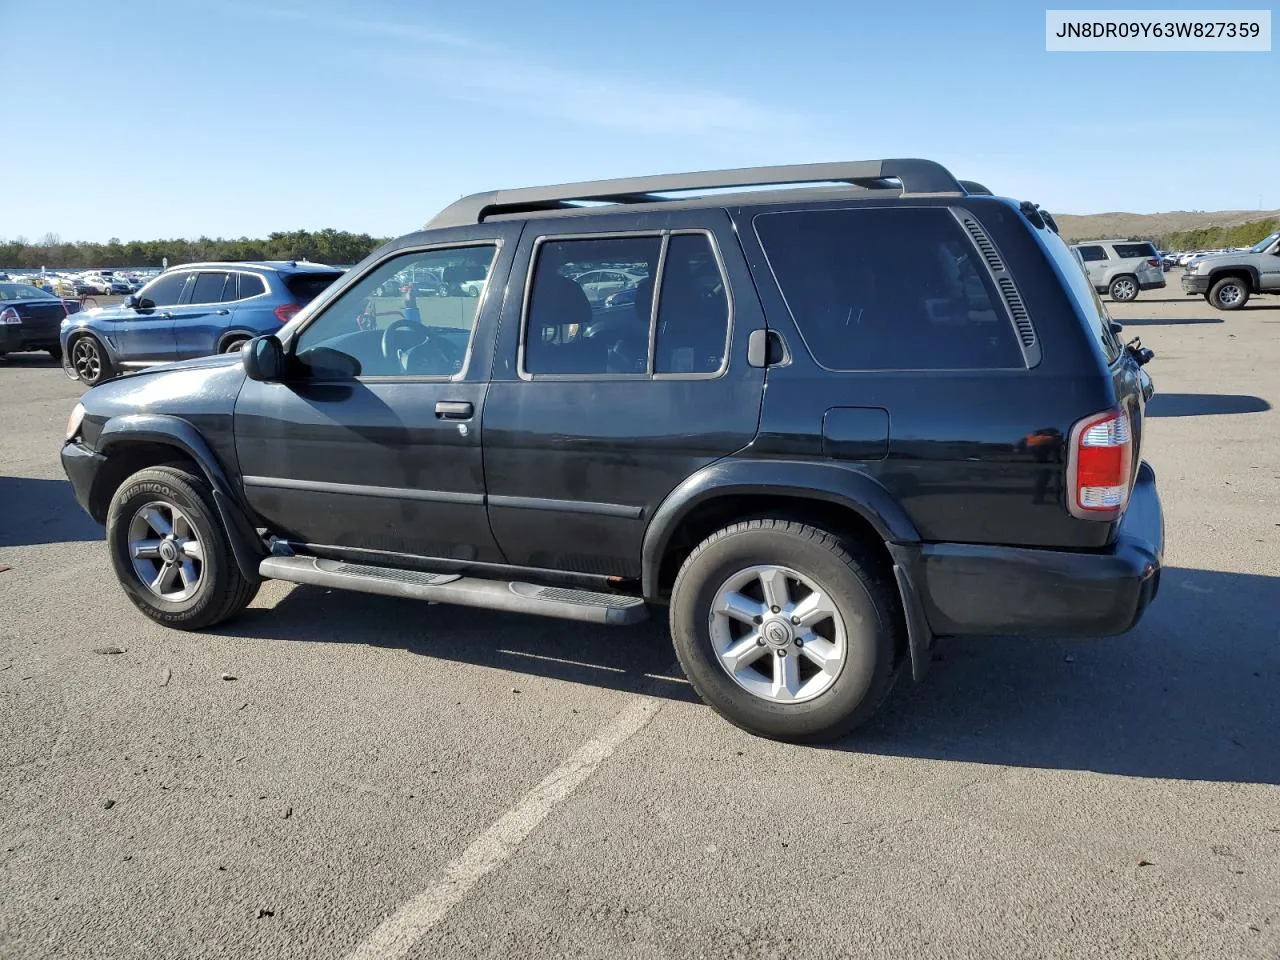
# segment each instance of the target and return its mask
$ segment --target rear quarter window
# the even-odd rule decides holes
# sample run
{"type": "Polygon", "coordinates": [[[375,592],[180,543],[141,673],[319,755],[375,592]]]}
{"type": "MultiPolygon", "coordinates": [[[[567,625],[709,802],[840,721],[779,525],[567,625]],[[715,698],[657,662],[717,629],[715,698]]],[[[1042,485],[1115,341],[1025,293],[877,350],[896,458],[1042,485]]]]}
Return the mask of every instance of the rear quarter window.
{"type": "Polygon", "coordinates": [[[1148,259],[1157,259],[1158,255],[1153,245],[1149,243],[1142,243],[1114,244],[1113,248],[1118,258],[1123,259],[1143,258],[1148,259]]]}
{"type": "MultiPolygon", "coordinates": [[[[1091,335],[1099,345],[1108,364],[1114,362],[1120,354],[1121,348],[1119,341],[1110,328],[1111,319],[1098,295],[1072,250],[1057,233],[1044,229],[1035,231],[1040,235],[1047,253],[1058,269],[1064,282],[1064,289],[1071,298],[1088,327],[1091,335]]],[[[1087,248],[1076,248],[1081,251],[1087,248]]]]}
{"type": "Polygon", "coordinates": [[[306,305],[325,290],[342,275],[339,271],[331,273],[316,273],[294,274],[285,277],[284,281],[287,288],[300,305],[306,305]]]}
{"type": "Polygon", "coordinates": [[[758,214],[753,224],[780,289],[809,352],[821,366],[835,370],[1005,369],[1026,367],[1013,325],[979,255],[948,209],[899,207],[797,211],[758,214]]]}

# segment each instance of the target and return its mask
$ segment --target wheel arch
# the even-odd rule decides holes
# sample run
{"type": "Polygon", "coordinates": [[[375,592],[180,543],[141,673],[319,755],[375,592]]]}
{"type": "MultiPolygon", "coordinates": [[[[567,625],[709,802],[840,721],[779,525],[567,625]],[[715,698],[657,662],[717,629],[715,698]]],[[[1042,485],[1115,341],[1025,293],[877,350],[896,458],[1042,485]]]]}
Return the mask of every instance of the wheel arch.
{"type": "Polygon", "coordinates": [[[1249,286],[1249,293],[1256,294],[1260,292],[1260,277],[1257,267],[1246,264],[1224,266],[1211,270],[1209,274],[1208,283],[1209,288],[1224,278],[1235,276],[1246,280],[1249,286]]]}
{"type": "Polygon", "coordinates": [[[224,352],[228,343],[233,340],[248,340],[260,335],[258,332],[248,328],[241,328],[237,327],[225,330],[219,334],[216,343],[216,352],[220,353],[224,352]]]}
{"type": "Polygon", "coordinates": [[[104,457],[104,464],[95,478],[90,495],[90,514],[104,523],[111,498],[129,476],[146,467],[177,463],[187,467],[206,479],[212,488],[214,504],[227,532],[237,564],[245,578],[255,582],[259,580],[258,566],[266,551],[250,519],[251,515],[215,454],[193,425],[179,417],[157,414],[131,414],[112,418],[103,426],[95,450],[104,457]]]}

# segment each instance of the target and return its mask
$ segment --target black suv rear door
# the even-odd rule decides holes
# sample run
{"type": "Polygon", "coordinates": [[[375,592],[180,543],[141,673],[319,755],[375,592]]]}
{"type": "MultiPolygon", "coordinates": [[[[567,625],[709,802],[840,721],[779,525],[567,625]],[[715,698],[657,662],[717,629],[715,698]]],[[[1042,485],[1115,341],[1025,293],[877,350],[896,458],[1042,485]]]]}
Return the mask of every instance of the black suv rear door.
{"type": "Polygon", "coordinates": [[[536,219],[527,222],[513,267],[512,292],[505,304],[483,426],[490,523],[509,564],[632,577],[639,576],[643,531],[656,508],[679,483],[700,468],[749,444],[757,431],[764,375],[746,363],[748,333],[765,324],[747,269],[725,211],[716,210],[536,219]],[[606,296],[583,280],[603,268],[639,280],[606,296]],[[514,295],[523,281],[525,296],[514,295]]]}

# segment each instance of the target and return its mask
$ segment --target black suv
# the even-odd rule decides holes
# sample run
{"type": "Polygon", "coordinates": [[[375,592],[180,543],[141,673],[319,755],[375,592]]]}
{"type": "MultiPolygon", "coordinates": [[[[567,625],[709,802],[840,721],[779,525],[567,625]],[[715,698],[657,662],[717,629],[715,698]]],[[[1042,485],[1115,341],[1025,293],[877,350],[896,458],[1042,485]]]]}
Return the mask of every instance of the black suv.
{"type": "Polygon", "coordinates": [[[255,338],[242,353],[163,366],[91,389],[72,413],[62,457],[80,503],[105,526],[118,580],[145,615],[176,628],[206,628],[242,610],[264,578],[613,624],[632,624],[664,604],[682,668],[703,698],[732,722],[762,735],[798,741],[833,737],[870,717],[905,666],[922,678],[936,637],[956,634],[1109,635],[1130,629],[1157,592],[1164,530],[1153,470],[1139,458],[1150,351],[1125,346],[1051,217],[1033,204],[1004,200],[926,160],[905,159],[719,171],[484,193],[455,202],[421,230],[383,246],[272,335],[255,338]],[[447,295],[424,296],[393,281],[410,271],[441,276],[447,295]]]}

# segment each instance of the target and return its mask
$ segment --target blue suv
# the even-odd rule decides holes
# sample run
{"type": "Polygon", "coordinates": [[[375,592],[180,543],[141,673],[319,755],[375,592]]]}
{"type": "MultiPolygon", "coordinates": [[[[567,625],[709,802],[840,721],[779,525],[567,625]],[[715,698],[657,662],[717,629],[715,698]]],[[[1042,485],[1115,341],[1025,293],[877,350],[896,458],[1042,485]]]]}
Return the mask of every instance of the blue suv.
{"type": "Polygon", "coordinates": [[[164,272],[117,306],[80,312],[69,317],[61,326],[60,337],[64,367],[68,375],[91,386],[125,371],[162,363],[236,351],[252,336],[276,331],[342,274],[341,270],[321,264],[290,261],[191,263],[164,272]]]}

